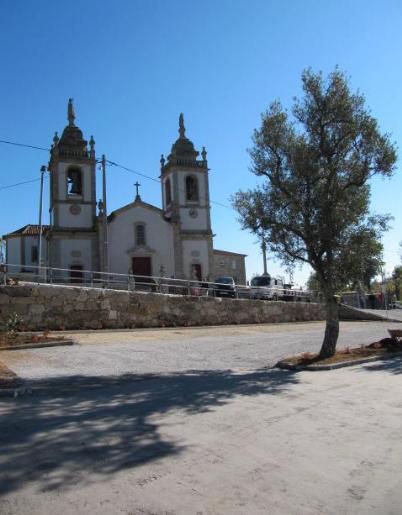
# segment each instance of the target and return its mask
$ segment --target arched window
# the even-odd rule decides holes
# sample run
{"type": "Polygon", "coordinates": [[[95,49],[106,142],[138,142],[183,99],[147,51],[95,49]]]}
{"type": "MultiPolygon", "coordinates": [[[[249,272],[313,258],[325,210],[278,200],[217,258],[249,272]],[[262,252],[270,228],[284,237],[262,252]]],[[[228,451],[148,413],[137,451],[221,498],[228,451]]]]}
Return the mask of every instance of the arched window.
{"type": "Polygon", "coordinates": [[[165,183],[165,198],[166,204],[167,206],[171,204],[171,186],[170,179],[168,178],[165,183]]]}
{"type": "Polygon", "coordinates": [[[136,245],[138,246],[145,245],[146,243],[145,225],[143,224],[137,224],[135,228],[136,245]]]}
{"type": "Polygon", "coordinates": [[[187,201],[198,201],[199,199],[198,186],[198,182],[196,177],[192,175],[186,177],[186,197],[187,201]]]}
{"type": "Polygon", "coordinates": [[[82,195],[82,174],[79,168],[73,167],[75,168],[69,168],[67,174],[67,195],[82,195]]]}

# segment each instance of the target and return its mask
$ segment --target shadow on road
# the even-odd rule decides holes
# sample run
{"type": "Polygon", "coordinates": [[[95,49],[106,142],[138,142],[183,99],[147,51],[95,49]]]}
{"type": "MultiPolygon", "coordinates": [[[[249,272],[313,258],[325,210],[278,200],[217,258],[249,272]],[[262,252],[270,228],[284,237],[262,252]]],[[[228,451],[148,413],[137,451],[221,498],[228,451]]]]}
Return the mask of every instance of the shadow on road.
{"type": "Polygon", "coordinates": [[[176,411],[181,411],[189,416],[217,408],[237,396],[274,395],[286,390],[289,385],[297,383],[297,376],[293,373],[271,369],[240,373],[229,371],[192,371],[160,376],[149,376],[127,375],[119,377],[75,377],[38,381],[32,385],[35,390],[33,395],[0,403],[0,495],[20,488],[32,481],[41,492],[61,488],[66,489],[105,479],[119,471],[183,452],[185,447],[180,440],[180,434],[170,440],[161,436],[161,426],[157,416],[176,411]]]}
{"type": "Polygon", "coordinates": [[[402,374],[402,357],[395,357],[381,361],[375,362],[371,364],[364,365],[361,370],[368,371],[374,371],[384,372],[382,371],[389,372],[395,374],[402,374]]]}

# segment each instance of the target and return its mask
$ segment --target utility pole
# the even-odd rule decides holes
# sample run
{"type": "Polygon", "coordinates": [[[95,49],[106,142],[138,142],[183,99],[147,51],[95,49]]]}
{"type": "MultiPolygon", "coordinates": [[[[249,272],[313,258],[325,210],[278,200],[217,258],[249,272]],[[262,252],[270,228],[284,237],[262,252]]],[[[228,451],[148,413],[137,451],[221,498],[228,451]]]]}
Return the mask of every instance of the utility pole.
{"type": "Polygon", "coordinates": [[[267,275],[267,267],[266,248],[266,243],[264,238],[262,235],[262,244],[261,244],[263,259],[263,265],[264,275],[267,275]]]}
{"type": "Polygon", "coordinates": [[[42,258],[42,214],[43,194],[43,190],[44,174],[46,171],[46,166],[42,165],[40,169],[41,174],[40,187],[40,191],[39,214],[39,225],[38,248],[38,275],[40,276],[41,272],[42,258]]]}
{"type": "Polygon", "coordinates": [[[106,182],[106,159],[103,153],[101,162],[102,172],[103,196],[103,201],[102,199],[103,205],[103,237],[104,241],[103,250],[103,264],[104,272],[108,272],[108,240],[107,217],[107,205],[106,182]]]}

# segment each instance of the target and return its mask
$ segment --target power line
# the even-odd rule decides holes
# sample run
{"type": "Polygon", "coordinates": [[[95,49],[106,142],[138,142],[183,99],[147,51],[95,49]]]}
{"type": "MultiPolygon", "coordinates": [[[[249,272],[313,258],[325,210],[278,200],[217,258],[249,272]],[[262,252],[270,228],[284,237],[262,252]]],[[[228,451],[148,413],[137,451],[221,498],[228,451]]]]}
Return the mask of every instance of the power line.
{"type": "Polygon", "coordinates": [[[42,147],[26,144],[15,142],[3,140],[0,140],[0,143],[7,144],[15,146],[28,148],[40,150],[44,151],[49,152],[50,149],[42,147]]]}
{"type": "MultiPolygon", "coordinates": [[[[106,160],[107,163],[112,166],[115,166],[124,170],[157,183],[160,183],[160,180],[153,177],[144,173],[138,171],[115,162],[111,160],[106,160]]],[[[29,148],[49,152],[50,149],[33,145],[10,141],[4,140],[0,140],[0,143],[7,144],[20,147],[29,148]]],[[[1,187],[0,186],[0,191],[6,189],[12,188],[17,186],[35,182],[40,180],[40,178],[29,180],[18,183],[1,187]]],[[[228,209],[232,210],[232,207],[229,206],[214,200],[210,200],[210,203],[228,209]]]]}
{"type": "Polygon", "coordinates": [[[17,183],[0,187],[0,190],[3,190],[26,184],[35,182],[40,181],[40,177],[38,178],[33,179],[25,181],[24,181],[17,183]]]}
{"type": "MultiPolygon", "coordinates": [[[[5,140],[0,140],[0,143],[6,144],[14,146],[27,148],[45,151],[49,153],[49,149],[47,148],[16,142],[5,140]]],[[[31,183],[35,182],[40,181],[40,176],[39,178],[31,179],[32,180],[23,181],[9,185],[4,186],[0,186],[0,191],[31,183]]]]}
{"type": "MultiPolygon", "coordinates": [[[[160,180],[146,174],[142,173],[130,168],[110,160],[106,160],[107,163],[113,166],[115,166],[129,172],[134,174],[140,176],[158,183],[160,183],[160,180]]],[[[213,200],[210,200],[210,203],[213,204],[232,210],[233,208],[229,206],[213,200]]],[[[180,190],[178,191],[184,192],[184,190],[180,190]]]]}
{"type": "Polygon", "coordinates": [[[132,169],[117,163],[113,161],[107,160],[106,161],[107,163],[113,166],[115,166],[129,172],[142,177],[146,178],[155,182],[160,183],[160,181],[151,176],[145,174],[134,170],[132,169]]]}

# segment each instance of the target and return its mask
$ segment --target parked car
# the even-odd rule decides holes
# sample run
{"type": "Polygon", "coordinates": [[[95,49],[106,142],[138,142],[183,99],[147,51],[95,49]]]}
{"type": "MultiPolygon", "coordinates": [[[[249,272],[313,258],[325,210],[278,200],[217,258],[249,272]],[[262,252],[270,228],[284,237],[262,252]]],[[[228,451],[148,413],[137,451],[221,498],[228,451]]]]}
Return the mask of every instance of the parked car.
{"type": "Polygon", "coordinates": [[[217,277],[214,282],[211,286],[212,290],[212,295],[219,297],[223,297],[236,298],[236,286],[233,277],[227,276],[217,277]]]}
{"type": "Polygon", "coordinates": [[[136,291],[155,292],[157,291],[157,286],[156,282],[153,278],[146,276],[142,276],[134,275],[132,276],[133,280],[133,287],[136,291]]]}

